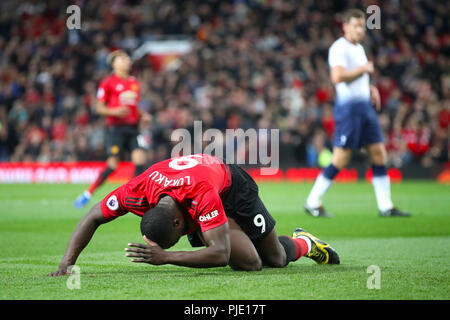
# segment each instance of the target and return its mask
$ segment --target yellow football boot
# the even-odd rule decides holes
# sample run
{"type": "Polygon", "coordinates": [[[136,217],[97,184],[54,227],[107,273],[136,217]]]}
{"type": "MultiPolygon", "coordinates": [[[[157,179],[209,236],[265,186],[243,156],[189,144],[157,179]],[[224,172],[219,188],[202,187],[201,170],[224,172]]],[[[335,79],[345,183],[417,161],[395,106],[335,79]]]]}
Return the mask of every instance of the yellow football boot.
{"type": "Polygon", "coordinates": [[[298,238],[301,236],[307,237],[311,242],[311,248],[310,252],[305,256],[310,258],[319,264],[340,264],[339,256],[335,250],[330,245],[319,239],[315,237],[311,234],[301,228],[296,228],[293,233],[293,238],[298,238]]]}

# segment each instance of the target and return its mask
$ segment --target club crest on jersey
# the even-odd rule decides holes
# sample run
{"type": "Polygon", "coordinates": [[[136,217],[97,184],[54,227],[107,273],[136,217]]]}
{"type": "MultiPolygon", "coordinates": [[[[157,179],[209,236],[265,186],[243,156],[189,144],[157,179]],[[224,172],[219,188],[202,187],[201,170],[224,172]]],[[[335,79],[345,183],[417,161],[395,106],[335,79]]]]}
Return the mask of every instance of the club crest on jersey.
{"type": "Polygon", "coordinates": [[[345,145],[346,141],[347,141],[347,137],[345,135],[341,135],[340,137],[340,141],[341,145],[345,145]]]}
{"type": "Polygon", "coordinates": [[[139,89],[137,84],[136,83],[132,83],[130,86],[130,89],[134,91],[138,91],[138,89],[139,89]]]}
{"type": "Polygon", "coordinates": [[[218,214],[219,214],[217,210],[215,210],[210,213],[203,215],[202,214],[199,218],[199,221],[202,222],[208,221],[218,216],[218,214]]]}
{"type": "Polygon", "coordinates": [[[111,195],[113,196],[109,197],[106,203],[107,207],[111,210],[115,211],[116,210],[119,208],[119,204],[116,195],[111,195]]]}

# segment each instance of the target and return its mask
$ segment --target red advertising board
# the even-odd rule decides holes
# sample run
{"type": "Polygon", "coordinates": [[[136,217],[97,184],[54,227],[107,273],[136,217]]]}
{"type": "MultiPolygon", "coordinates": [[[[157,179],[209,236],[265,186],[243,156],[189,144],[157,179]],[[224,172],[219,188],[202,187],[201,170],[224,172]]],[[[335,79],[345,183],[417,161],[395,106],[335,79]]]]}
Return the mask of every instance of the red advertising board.
{"type": "MultiPolygon", "coordinates": [[[[28,163],[0,163],[0,183],[90,183],[94,181],[99,173],[105,168],[105,162],[75,162],[71,163],[65,162],[39,163],[33,161],[28,163]]],[[[134,165],[130,162],[122,162],[114,173],[108,179],[109,182],[123,182],[130,179],[134,170],[134,165]]]]}
{"type": "MultiPolygon", "coordinates": [[[[0,163],[0,183],[92,183],[98,175],[105,167],[105,162],[62,162],[44,163],[30,162],[28,163],[0,163]]],[[[279,169],[275,175],[262,175],[259,169],[249,169],[248,172],[257,182],[268,181],[312,182],[313,182],[321,171],[321,168],[290,168],[284,171],[279,169]]],[[[134,165],[130,162],[121,162],[116,171],[109,176],[108,182],[122,183],[127,181],[132,177],[134,170],[134,165]]],[[[356,169],[349,168],[341,170],[336,178],[336,182],[346,183],[351,182],[355,182],[359,179],[356,169]]],[[[388,172],[392,182],[401,182],[402,175],[399,169],[389,169],[388,172]]],[[[365,178],[367,182],[371,182],[372,174],[370,168],[366,173],[365,178]]]]}

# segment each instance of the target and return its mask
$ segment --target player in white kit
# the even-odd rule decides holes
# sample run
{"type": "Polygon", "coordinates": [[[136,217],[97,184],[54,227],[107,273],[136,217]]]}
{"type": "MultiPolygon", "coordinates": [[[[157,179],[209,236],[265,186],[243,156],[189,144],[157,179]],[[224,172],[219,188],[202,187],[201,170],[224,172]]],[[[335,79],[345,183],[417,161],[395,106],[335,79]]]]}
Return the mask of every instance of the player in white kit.
{"type": "Polygon", "coordinates": [[[344,14],[343,25],[344,36],[335,41],[329,49],[328,64],[329,62],[331,80],[335,86],[336,92],[336,99],[334,107],[334,117],[336,124],[332,160],[331,164],[322,171],[317,178],[305,204],[305,211],[313,216],[319,217],[330,216],[322,206],[322,198],[332,183],[338,172],[346,166],[350,160],[353,151],[364,147],[367,151],[372,162],[373,179],[372,180],[380,216],[409,216],[410,214],[401,211],[394,207],[391,199],[390,188],[390,180],[386,169],[387,155],[382,132],[378,120],[377,115],[372,105],[373,103],[378,111],[380,107],[380,96],[377,87],[370,85],[370,76],[374,71],[373,62],[368,61],[363,47],[360,43],[364,38],[366,29],[364,12],[357,9],[350,9],[344,14]]]}

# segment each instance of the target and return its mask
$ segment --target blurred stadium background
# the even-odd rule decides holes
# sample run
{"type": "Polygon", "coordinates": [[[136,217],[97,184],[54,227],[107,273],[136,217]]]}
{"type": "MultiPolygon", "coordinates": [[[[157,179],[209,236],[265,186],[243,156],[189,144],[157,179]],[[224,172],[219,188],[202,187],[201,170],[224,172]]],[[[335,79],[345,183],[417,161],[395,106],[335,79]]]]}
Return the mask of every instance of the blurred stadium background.
{"type": "MultiPolygon", "coordinates": [[[[160,0],[84,0],[76,1],[0,0],[0,226],[0,299],[384,299],[448,299],[450,245],[448,196],[450,184],[436,183],[450,181],[450,130],[449,7],[447,1],[416,0],[357,1],[349,0],[238,0],[182,1],[160,0]],[[251,173],[260,180],[277,180],[282,182],[259,183],[262,198],[277,221],[277,233],[288,234],[299,225],[333,244],[340,253],[342,264],[336,268],[322,268],[306,258],[283,269],[266,268],[259,273],[238,273],[228,267],[209,270],[162,266],[149,269],[136,266],[123,257],[123,246],[130,241],[141,242],[137,218],[132,214],[98,231],[77,262],[82,268],[82,290],[68,290],[65,278],[46,278],[46,274],[55,271],[70,236],[83,213],[73,207],[73,201],[84,186],[66,183],[90,184],[105,165],[105,120],[94,113],[98,82],[110,72],[106,60],[108,54],[119,47],[133,56],[132,73],[141,84],[141,107],[153,115],[153,122],[140,128],[150,147],[149,164],[169,157],[174,143],[169,138],[174,129],[183,128],[193,129],[194,120],[202,120],[202,128],[280,129],[280,169],[277,175],[261,177],[255,169],[251,173]],[[392,185],[395,203],[413,214],[409,219],[381,218],[377,216],[372,186],[363,180],[371,178],[367,156],[362,152],[355,155],[348,169],[340,172],[337,181],[353,181],[331,189],[325,204],[335,213],[334,219],[315,219],[304,214],[302,206],[311,187],[332,144],[334,89],[330,81],[327,63],[328,48],[341,33],[341,11],[354,6],[364,10],[373,3],[381,9],[381,28],[369,31],[363,44],[377,71],[371,78],[381,93],[382,110],[379,114],[388,149],[391,181],[403,181],[392,185]],[[367,266],[379,266],[382,273],[381,290],[369,290],[367,266]],[[81,29],[69,29],[67,7],[79,5],[81,29]],[[27,184],[31,182],[58,182],[62,184],[27,184]]],[[[93,204],[131,176],[134,168],[131,162],[123,162],[93,199],[93,204]]],[[[184,237],[175,248],[180,250],[193,250],[184,237]]]]}
{"type": "MultiPolygon", "coordinates": [[[[332,110],[334,90],[329,78],[327,63],[327,49],[341,33],[339,12],[350,7],[365,9],[373,3],[381,7],[381,29],[368,31],[364,44],[370,59],[374,61],[376,72],[371,79],[381,93],[383,111],[379,114],[389,153],[389,166],[401,177],[449,179],[450,96],[448,4],[444,1],[360,1],[294,0],[175,1],[165,0],[63,1],[3,0],[0,4],[0,182],[25,182],[36,178],[24,169],[41,164],[53,165],[60,162],[105,161],[105,122],[94,111],[97,86],[100,79],[110,72],[106,62],[107,54],[117,48],[125,49],[134,59],[132,73],[140,82],[142,92],[140,106],[153,115],[153,123],[140,129],[151,147],[148,161],[153,162],[169,157],[172,146],[170,135],[175,128],[192,128],[193,120],[201,120],[204,128],[280,128],[280,165],[283,170],[291,168],[318,168],[319,154],[331,148],[334,125],[332,110]],[[81,29],[69,30],[66,25],[68,7],[74,4],[81,8],[81,29]]],[[[354,168],[360,178],[366,174],[365,153],[355,155],[350,168],[354,168]]],[[[90,182],[101,168],[94,166],[92,171],[73,178],[73,182],[90,182]]],[[[41,176],[42,181],[58,181],[58,177],[46,179],[45,171],[41,176]]]]}

